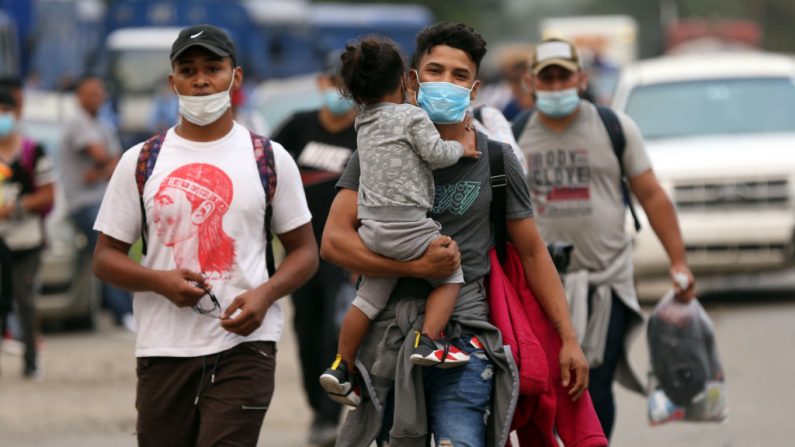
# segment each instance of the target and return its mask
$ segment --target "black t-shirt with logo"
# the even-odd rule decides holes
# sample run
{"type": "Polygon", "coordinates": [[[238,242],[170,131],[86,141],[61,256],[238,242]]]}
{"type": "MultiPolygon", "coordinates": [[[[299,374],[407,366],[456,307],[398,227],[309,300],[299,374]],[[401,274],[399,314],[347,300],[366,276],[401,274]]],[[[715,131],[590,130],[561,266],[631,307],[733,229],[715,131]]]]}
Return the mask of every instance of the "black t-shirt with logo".
{"type": "Polygon", "coordinates": [[[325,129],[320,122],[318,109],[295,114],[284,122],[274,135],[272,139],[282,145],[295,159],[302,176],[308,205],[313,217],[312,223],[316,238],[319,242],[327,219],[330,206],[336,193],[335,185],[356,147],[356,133],[353,125],[338,132],[332,133],[325,129]]]}

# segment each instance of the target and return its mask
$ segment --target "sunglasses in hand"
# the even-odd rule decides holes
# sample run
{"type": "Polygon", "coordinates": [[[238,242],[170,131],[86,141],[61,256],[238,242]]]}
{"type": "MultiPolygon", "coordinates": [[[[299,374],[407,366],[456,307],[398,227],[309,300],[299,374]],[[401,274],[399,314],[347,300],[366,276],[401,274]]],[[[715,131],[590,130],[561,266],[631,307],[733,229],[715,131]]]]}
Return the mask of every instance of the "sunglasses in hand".
{"type": "Polygon", "coordinates": [[[221,319],[221,307],[217,298],[210,289],[200,285],[196,284],[195,285],[203,290],[210,300],[210,305],[202,304],[203,298],[192,307],[193,312],[212,318],[221,319]]]}

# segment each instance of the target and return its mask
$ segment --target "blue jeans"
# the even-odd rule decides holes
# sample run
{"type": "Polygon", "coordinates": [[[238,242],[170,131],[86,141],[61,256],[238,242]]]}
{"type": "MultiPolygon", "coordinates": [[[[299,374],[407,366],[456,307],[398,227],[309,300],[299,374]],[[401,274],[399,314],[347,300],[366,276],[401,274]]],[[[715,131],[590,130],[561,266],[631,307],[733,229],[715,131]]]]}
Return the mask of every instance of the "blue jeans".
{"type": "Polygon", "coordinates": [[[472,336],[463,336],[452,340],[452,343],[470,355],[470,361],[462,366],[448,369],[432,368],[425,368],[423,381],[425,386],[426,402],[429,419],[429,427],[438,447],[446,446],[446,441],[457,447],[480,447],[486,444],[486,422],[489,414],[493,384],[493,364],[482,349],[478,349],[470,344],[472,336]]]}
{"type": "MultiPolygon", "coordinates": [[[[101,286],[102,299],[104,304],[112,313],[116,324],[120,325],[124,316],[132,313],[132,298],[129,293],[103,282],[101,286]]],[[[72,220],[77,230],[87,238],[88,244],[86,248],[89,256],[93,256],[98,237],[98,233],[92,229],[98,213],[100,204],[96,204],[83,207],[73,212],[71,215],[72,220]]]]}

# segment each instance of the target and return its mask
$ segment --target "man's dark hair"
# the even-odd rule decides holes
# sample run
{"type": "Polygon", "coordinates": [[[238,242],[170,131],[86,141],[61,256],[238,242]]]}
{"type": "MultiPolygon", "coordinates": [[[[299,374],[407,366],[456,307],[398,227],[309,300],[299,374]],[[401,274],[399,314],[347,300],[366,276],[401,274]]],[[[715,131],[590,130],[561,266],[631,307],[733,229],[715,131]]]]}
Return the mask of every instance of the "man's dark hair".
{"type": "Polygon", "coordinates": [[[4,77],[0,78],[0,88],[7,90],[17,90],[22,88],[22,81],[20,77],[14,76],[4,77]]]}
{"type": "Polygon", "coordinates": [[[461,50],[467,53],[476,66],[476,71],[479,71],[481,61],[487,51],[487,45],[483,37],[470,26],[460,23],[441,22],[425,28],[418,33],[416,39],[416,46],[414,55],[412,59],[412,68],[418,68],[419,60],[423,55],[430,53],[433,47],[440,45],[444,45],[461,50]]]}
{"type": "Polygon", "coordinates": [[[367,36],[358,41],[348,43],[341,57],[342,65],[339,73],[344,84],[344,93],[351,96],[357,103],[367,103],[378,100],[386,94],[394,91],[399,87],[405,71],[405,63],[397,44],[389,38],[378,36],[367,36]]]}
{"type": "Polygon", "coordinates": [[[14,91],[8,87],[2,86],[0,89],[0,106],[3,106],[14,109],[18,106],[18,104],[14,94],[14,91]]]}

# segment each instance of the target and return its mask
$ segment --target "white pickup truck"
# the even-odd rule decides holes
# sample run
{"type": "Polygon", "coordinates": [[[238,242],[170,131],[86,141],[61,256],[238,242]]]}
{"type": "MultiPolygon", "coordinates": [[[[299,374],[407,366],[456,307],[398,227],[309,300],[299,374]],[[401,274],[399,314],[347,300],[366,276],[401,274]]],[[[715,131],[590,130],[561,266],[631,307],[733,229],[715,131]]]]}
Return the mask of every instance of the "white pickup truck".
{"type": "MultiPolygon", "coordinates": [[[[784,55],[749,53],[699,54],[652,59],[629,65],[622,71],[612,106],[626,113],[636,121],[644,137],[657,176],[676,206],[690,264],[697,278],[699,293],[714,291],[745,291],[795,288],[793,237],[795,233],[795,59],[784,55]]],[[[647,223],[634,238],[634,263],[639,297],[654,300],[670,285],[667,256],[647,223]]]]}

